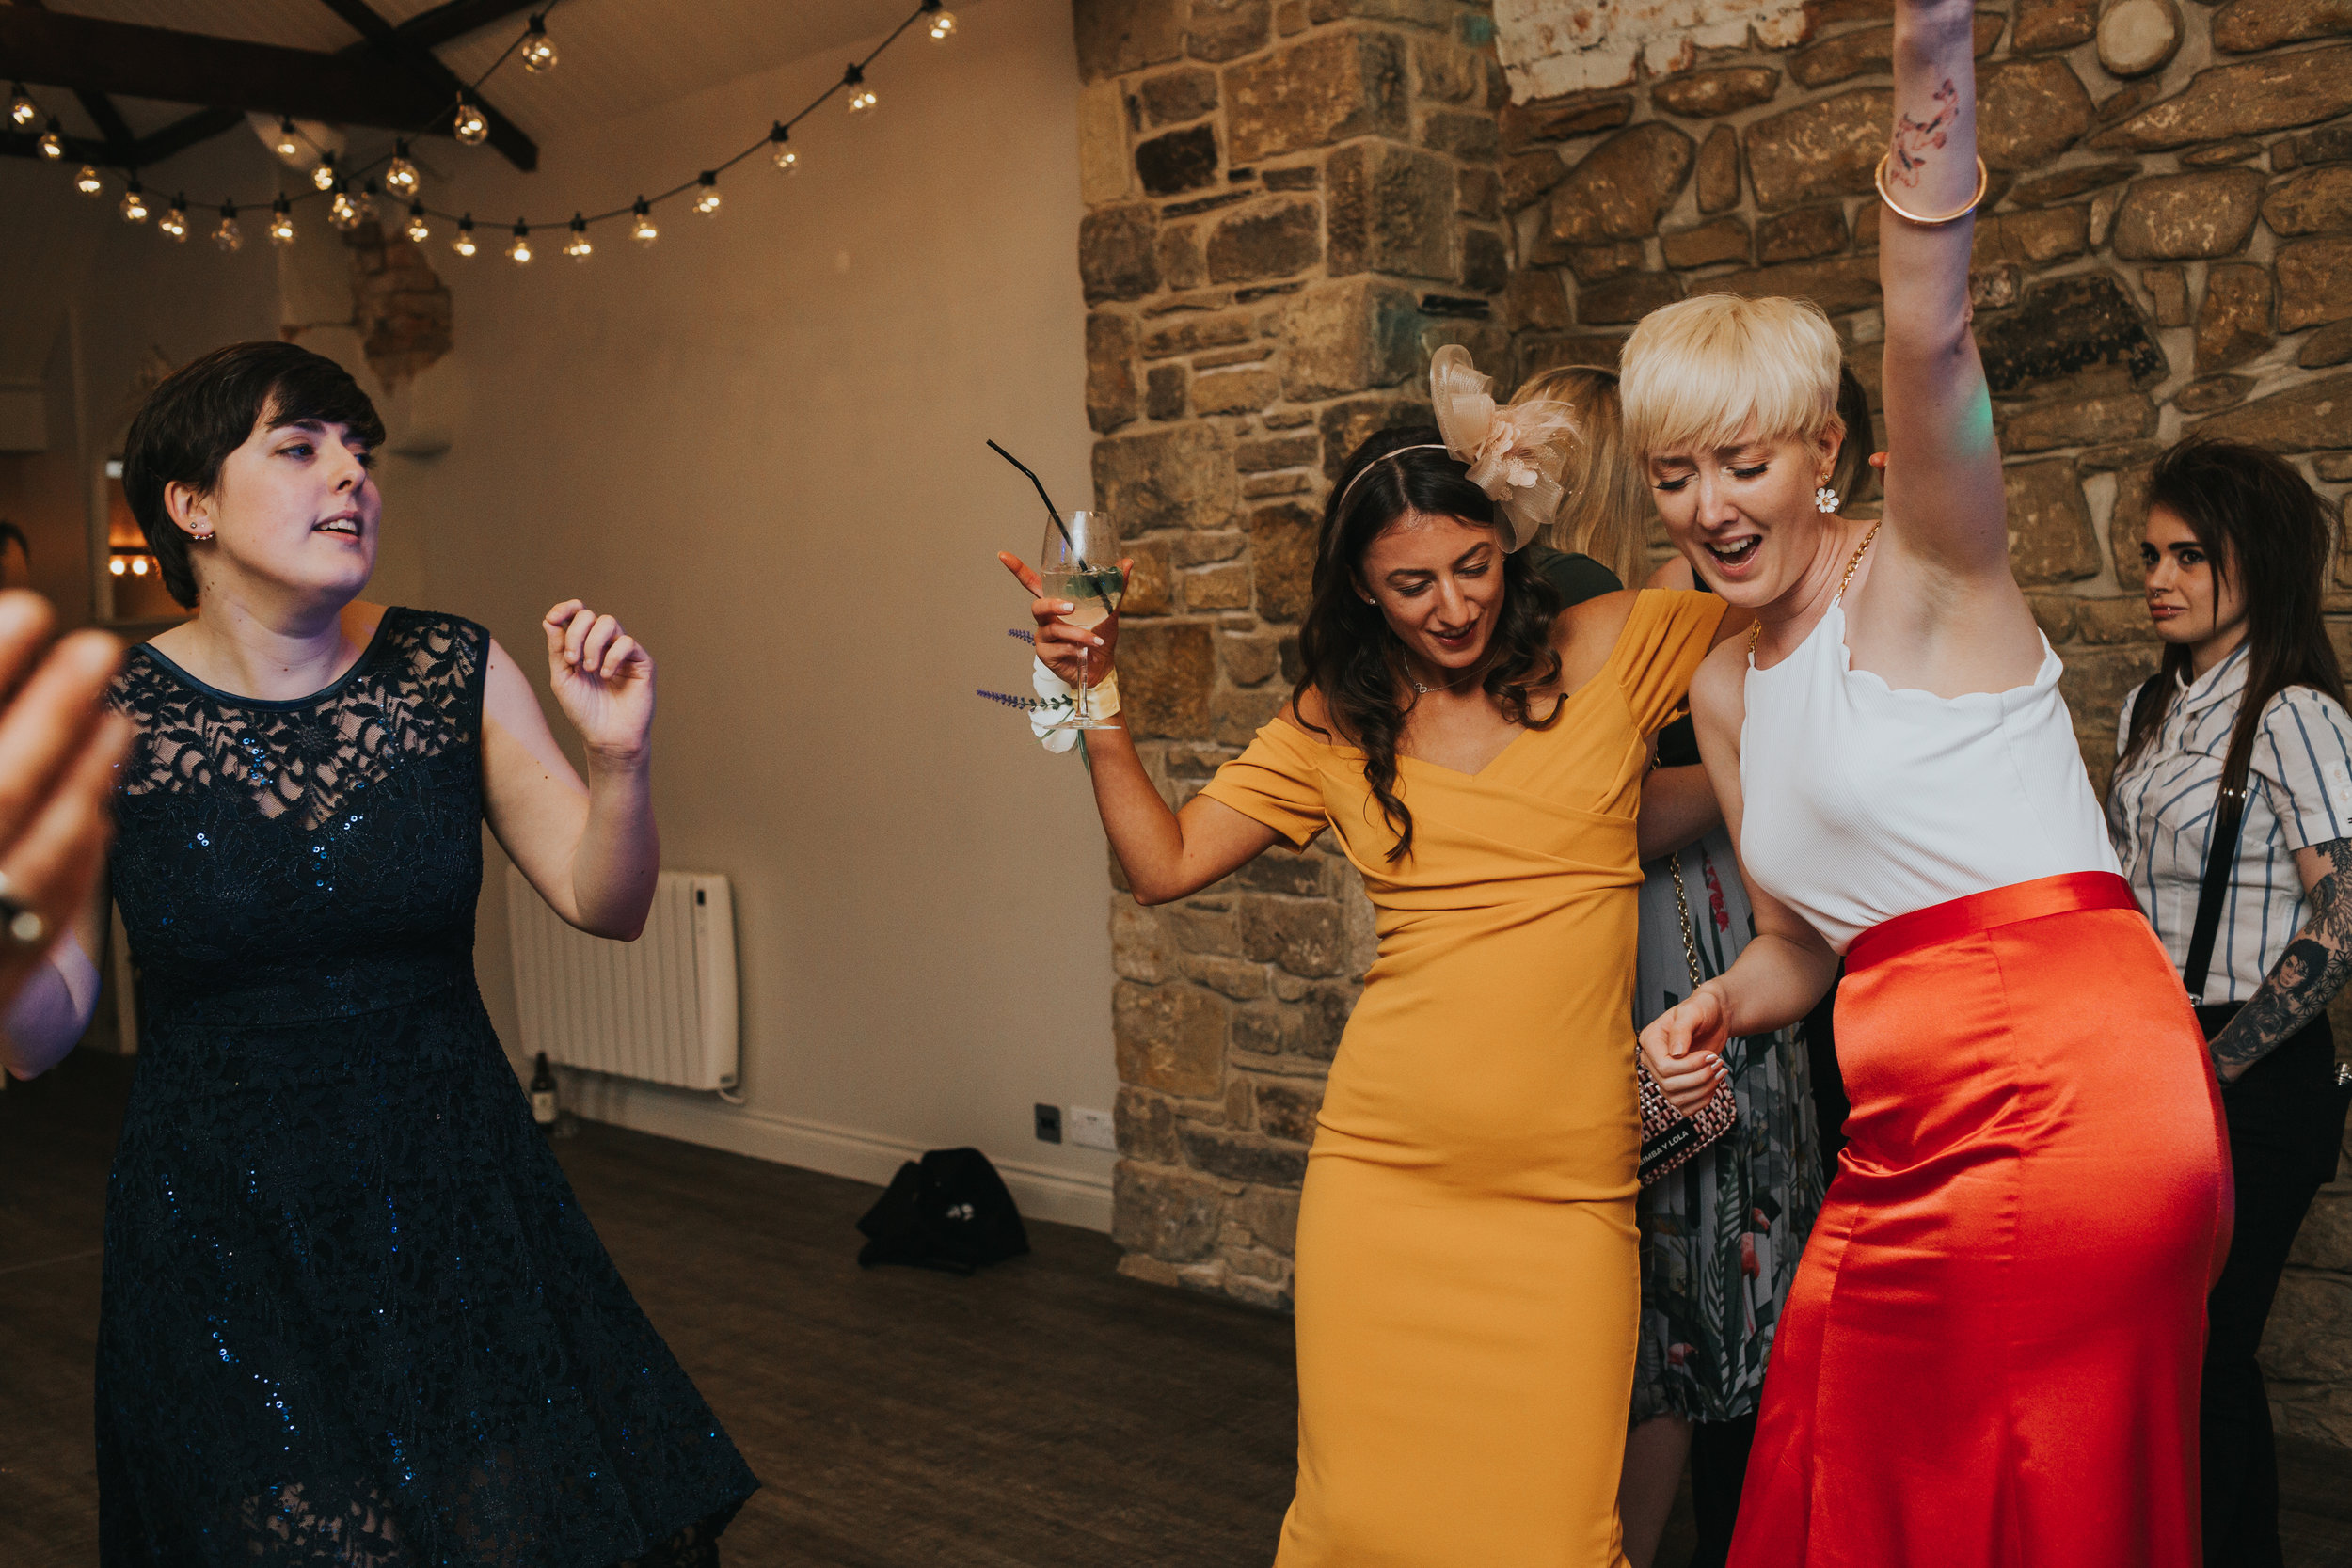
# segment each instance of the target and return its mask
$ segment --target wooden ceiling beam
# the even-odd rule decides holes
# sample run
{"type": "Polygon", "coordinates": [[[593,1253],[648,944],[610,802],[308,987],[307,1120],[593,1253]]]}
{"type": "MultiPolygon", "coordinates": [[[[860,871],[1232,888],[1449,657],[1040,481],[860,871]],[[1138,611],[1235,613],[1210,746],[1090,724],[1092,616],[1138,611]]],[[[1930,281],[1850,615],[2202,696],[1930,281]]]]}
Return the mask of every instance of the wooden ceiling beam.
{"type": "Polygon", "coordinates": [[[544,4],[546,0],[446,0],[446,3],[409,19],[394,28],[398,36],[428,51],[544,4]]]}
{"type": "MultiPolygon", "coordinates": [[[[453,105],[458,94],[469,87],[424,46],[375,13],[363,0],[323,0],[324,4],[362,37],[364,42],[345,54],[371,51],[391,68],[402,71],[440,94],[441,103],[453,105]]],[[[489,143],[519,169],[529,171],[536,167],[536,145],[488,102],[476,98],[489,123],[489,143]]]]}
{"type": "MultiPolygon", "coordinates": [[[[83,102],[107,136],[103,161],[132,165],[156,160],[235,123],[223,115],[260,112],[435,135],[449,135],[457,82],[435,60],[432,67],[447,81],[446,92],[411,61],[387,60],[381,40],[371,40],[333,55],[51,12],[18,3],[0,6],[0,55],[16,78],[98,98],[83,102]],[[109,93],[206,105],[208,113],[185,119],[145,138],[135,138],[102,95],[109,93]]],[[[501,117],[491,113],[493,142],[520,168],[535,167],[536,146],[501,117]]],[[[0,151],[18,151],[8,141],[31,139],[0,137],[0,151]]]]}

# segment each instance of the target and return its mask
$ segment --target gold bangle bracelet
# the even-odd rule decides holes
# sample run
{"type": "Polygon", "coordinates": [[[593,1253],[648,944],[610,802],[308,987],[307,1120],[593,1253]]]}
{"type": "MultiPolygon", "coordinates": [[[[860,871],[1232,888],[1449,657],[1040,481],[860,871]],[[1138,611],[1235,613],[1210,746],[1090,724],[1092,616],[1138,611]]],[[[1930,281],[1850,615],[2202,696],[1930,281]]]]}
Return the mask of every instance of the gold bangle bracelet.
{"type": "Polygon", "coordinates": [[[1966,204],[1948,214],[1941,215],[1928,215],[1912,213],[1894,199],[1886,185],[1886,170],[1892,156],[1891,151],[1881,158],[1874,172],[1874,182],[1882,202],[1898,216],[1916,226],[1931,228],[1945,226],[1969,214],[1980,204],[1989,187],[1989,170],[1980,155],[1976,160],[1979,176],[1976,191],[1966,204]]]}

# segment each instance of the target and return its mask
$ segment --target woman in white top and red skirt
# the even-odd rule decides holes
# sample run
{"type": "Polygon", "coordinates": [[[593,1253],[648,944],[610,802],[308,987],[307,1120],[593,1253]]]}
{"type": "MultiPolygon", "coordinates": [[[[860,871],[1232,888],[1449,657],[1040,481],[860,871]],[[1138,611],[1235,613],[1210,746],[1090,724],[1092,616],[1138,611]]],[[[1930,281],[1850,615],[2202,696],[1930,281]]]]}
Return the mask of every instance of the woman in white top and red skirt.
{"type": "Polygon", "coordinates": [[[2148,608],[2167,649],[2160,672],[2127,699],[2119,724],[2119,761],[2106,810],[2125,875],[2191,993],[2221,1083],[2235,1191],[2233,1249],[2208,1302],[2201,1419],[2203,1534],[2207,1568],[2280,1568],[2276,1464],[2267,1396],[2256,1353],[2283,1268],[2313,1196],[2336,1172],[2347,1113],[2326,1008],[2352,974],[2352,716],[2320,603],[2331,544],[2323,502],[2285,461],[2249,446],[2194,439],[2168,451],[2153,472],[2142,555],[2148,608]]]}
{"type": "Polygon", "coordinates": [[[1836,1041],[1850,1100],[1846,1147],[1793,1287],[1768,1373],[1730,1560],[1735,1568],[2061,1565],[2065,1568],[2190,1568],[2198,1557],[2197,1405],[2204,1297],[2227,1250],[2230,1189],[2217,1098],[2195,1014],[2117,865],[2058,684],[2060,670],[2010,571],[2001,464],[1968,309],[1969,216],[1986,182],[1975,151],[1972,18],[1965,3],[1897,0],[1893,146],[1880,169],[1888,476],[1883,526],[1840,520],[1823,485],[1836,450],[1837,337],[1817,309],[1792,301],[1697,297],[1645,318],[1622,356],[1625,417],[1676,543],[1725,600],[1757,614],[1754,640],[1716,650],[1692,689],[1701,750],[1743,861],[1757,932],[1734,966],[1644,1031],[1644,1053],[1671,1097],[1693,1106],[1712,1086],[1721,1042],[1791,1023],[1825,990],[1843,954],[1836,1041]]]}

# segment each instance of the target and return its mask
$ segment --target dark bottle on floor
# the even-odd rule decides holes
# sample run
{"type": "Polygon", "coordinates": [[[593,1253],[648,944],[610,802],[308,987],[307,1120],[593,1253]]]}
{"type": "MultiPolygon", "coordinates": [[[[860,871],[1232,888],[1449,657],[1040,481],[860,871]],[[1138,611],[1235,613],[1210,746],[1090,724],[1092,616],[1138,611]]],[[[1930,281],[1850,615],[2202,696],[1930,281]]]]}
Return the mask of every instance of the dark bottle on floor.
{"type": "Polygon", "coordinates": [[[558,1087],[547,1053],[543,1051],[536,1055],[534,1072],[528,1085],[533,1120],[543,1135],[552,1135],[559,1120],[558,1087]]]}

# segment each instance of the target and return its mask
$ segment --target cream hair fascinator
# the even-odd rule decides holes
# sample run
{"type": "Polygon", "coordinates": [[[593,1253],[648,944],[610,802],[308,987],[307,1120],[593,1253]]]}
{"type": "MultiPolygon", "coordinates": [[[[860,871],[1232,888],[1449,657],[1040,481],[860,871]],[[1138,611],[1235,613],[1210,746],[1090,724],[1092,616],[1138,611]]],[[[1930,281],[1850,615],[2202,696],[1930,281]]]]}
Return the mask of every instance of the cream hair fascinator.
{"type": "MultiPolygon", "coordinates": [[[[1556,514],[1563,496],[1560,475],[1570,453],[1575,429],[1574,412],[1567,403],[1540,399],[1499,406],[1491,393],[1492,379],[1478,372],[1469,351],[1455,343],[1438,349],[1431,365],[1431,397],[1444,450],[1468,467],[1468,479],[1490,498],[1510,526],[1512,552],[1527,546],[1556,514]]],[[[1380,462],[1407,451],[1439,449],[1428,445],[1401,448],[1361,469],[1349,488],[1380,462]]]]}

